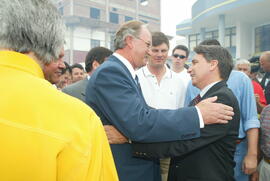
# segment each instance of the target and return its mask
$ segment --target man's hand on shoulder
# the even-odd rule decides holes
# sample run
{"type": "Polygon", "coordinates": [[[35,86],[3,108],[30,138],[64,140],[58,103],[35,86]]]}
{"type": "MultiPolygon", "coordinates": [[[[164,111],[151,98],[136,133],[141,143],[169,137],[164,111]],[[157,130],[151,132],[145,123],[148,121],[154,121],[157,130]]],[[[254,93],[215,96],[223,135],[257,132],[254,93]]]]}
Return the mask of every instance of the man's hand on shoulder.
{"type": "Polygon", "coordinates": [[[216,99],[217,101],[217,96],[213,97],[206,99],[203,100],[196,105],[199,108],[203,118],[204,124],[208,125],[209,124],[215,124],[219,123],[220,124],[224,124],[228,123],[229,120],[232,120],[232,116],[234,115],[233,108],[229,106],[219,103],[215,103],[216,99]]]}

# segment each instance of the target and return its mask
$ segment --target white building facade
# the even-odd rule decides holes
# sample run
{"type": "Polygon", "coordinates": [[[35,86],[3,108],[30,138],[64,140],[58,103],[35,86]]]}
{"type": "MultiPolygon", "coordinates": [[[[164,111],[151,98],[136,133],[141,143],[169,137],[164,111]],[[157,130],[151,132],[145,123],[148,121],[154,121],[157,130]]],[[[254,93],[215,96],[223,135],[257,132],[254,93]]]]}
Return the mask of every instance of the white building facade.
{"type": "Polygon", "coordinates": [[[191,50],[202,41],[208,39],[217,39],[225,47],[230,51],[234,58],[250,58],[251,56],[258,55],[264,51],[270,50],[270,14],[269,10],[270,4],[270,0],[197,0],[192,7],[192,19],[184,21],[177,25],[176,30],[177,35],[185,36],[187,40],[189,49],[191,50]]]}
{"type": "Polygon", "coordinates": [[[141,21],[147,23],[152,31],[160,31],[160,0],[147,0],[147,5],[145,5],[145,0],[57,0],[56,5],[65,21],[67,27],[65,51],[65,60],[71,64],[76,63],[83,62],[88,51],[92,48],[99,46],[103,46],[113,50],[113,39],[115,33],[119,27],[119,25],[127,21],[136,19],[141,21]]]}

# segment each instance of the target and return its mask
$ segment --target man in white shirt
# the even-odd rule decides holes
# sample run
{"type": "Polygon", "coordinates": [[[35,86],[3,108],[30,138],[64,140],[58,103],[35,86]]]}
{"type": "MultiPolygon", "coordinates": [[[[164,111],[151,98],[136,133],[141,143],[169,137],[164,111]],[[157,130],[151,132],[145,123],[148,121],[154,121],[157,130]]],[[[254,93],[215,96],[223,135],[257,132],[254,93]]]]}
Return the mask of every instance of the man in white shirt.
{"type": "Polygon", "coordinates": [[[187,47],[183,45],[178,45],[173,49],[172,54],[172,70],[178,74],[183,80],[186,86],[187,86],[190,80],[191,80],[190,76],[187,71],[187,68],[185,67],[185,63],[188,59],[189,53],[189,51],[187,47]]]}
{"type": "MultiPolygon", "coordinates": [[[[169,45],[169,41],[165,34],[161,32],[153,32],[152,35],[152,46],[150,52],[150,56],[147,65],[138,70],[136,73],[138,76],[142,92],[145,100],[148,105],[154,108],[161,109],[175,109],[183,107],[185,98],[186,88],[184,81],[174,72],[167,67],[165,63],[168,56],[169,45]]],[[[170,159],[160,159],[160,167],[161,171],[162,181],[167,181],[168,170],[169,168],[170,159]]]]}

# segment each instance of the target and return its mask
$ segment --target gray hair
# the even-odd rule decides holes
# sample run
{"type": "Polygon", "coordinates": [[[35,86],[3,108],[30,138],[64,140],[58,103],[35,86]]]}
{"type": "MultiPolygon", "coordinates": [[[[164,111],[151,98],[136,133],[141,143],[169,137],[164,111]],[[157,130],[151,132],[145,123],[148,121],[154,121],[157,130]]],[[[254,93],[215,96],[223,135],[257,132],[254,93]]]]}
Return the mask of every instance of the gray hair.
{"type": "Polygon", "coordinates": [[[217,60],[218,62],[218,66],[220,74],[220,77],[225,80],[227,80],[228,79],[230,74],[233,67],[233,62],[231,54],[229,53],[227,49],[222,47],[218,45],[199,45],[193,49],[198,54],[202,54],[205,59],[209,62],[212,60],[217,60]]]}
{"type": "Polygon", "coordinates": [[[65,27],[62,19],[55,6],[48,0],[0,0],[0,47],[10,49],[22,53],[26,53],[33,52],[37,58],[45,63],[48,63],[59,58],[60,51],[64,44],[64,35],[65,27]]]}
{"type": "Polygon", "coordinates": [[[238,59],[240,60],[236,60],[235,67],[236,70],[238,65],[243,65],[244,64],[249,66],[249,72],[251,69],[251,64],[248,60],[244,59],[238,59]]]}
{"type": "Polygon", "coordinates": [[[146,27],[147,25],[142,22],[138,21],[129,21],[125,23],[119,28],[119,29],[116,33],[114,41],[114,46],[115,50],[121,49],[125,47],[126,45],[125,40],[127,36],[139,37],[140,31],[142,27],[146,27]]]}

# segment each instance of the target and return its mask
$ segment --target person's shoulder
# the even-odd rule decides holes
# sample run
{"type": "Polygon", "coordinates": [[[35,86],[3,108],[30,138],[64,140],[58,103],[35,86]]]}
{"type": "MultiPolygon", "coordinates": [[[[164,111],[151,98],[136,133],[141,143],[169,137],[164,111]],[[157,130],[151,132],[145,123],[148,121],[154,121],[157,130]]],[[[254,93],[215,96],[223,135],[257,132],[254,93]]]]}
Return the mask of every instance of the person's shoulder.
{"type": "Polygon", "coordinates": [[[71,84],[62,89],[63,92],[67,92],[74,91],[75,90],[83,84],[84,84],[85,80],[84,78],[83,80],[81,80],[77,82],[71,84]]]}
{"type": "Polygon", "coordinates": [[[268,106],[264,107],[263,112],[262,110],[261,115],[269,114],[270,110],[270,105],[266,105],[268,106]]]}
{"type": "Polygon", "coordinates": [[[228,81],[239,81],[239,82],[244,80],[245,81],[250,81],[250,78],[244,73],[240,71],[234,70],[233,69],[229,77],[229,79],[228,81]]]}
{"type": "Polygon", "coordinates": [[[222,100],[223,101],[227,101],[225,100],[231,101],[231,99],[233,99],[237,100],[230,88],[228,88],[226,83],[225,81],[221,81],[221,82],[216,83],[214,86],[209,89],[207,94],[208,96],[206,97],[211,97],[216,96],[218,97],[218,101],[222,100]]]}
{"type": "Polygon", "coordinates": [[[82,101],[74,97],[64,93],[60,91],[57,92],[51,93],[53,96],[53,97],[55,104],[60,105],[61,105],[61,111],[66,111],[68,115],[70,113],[71,113],[78,116],[85,116],[86,118],[90,116],[88,115],[95,114],[93,110],[87,105],[82,101]]]}

